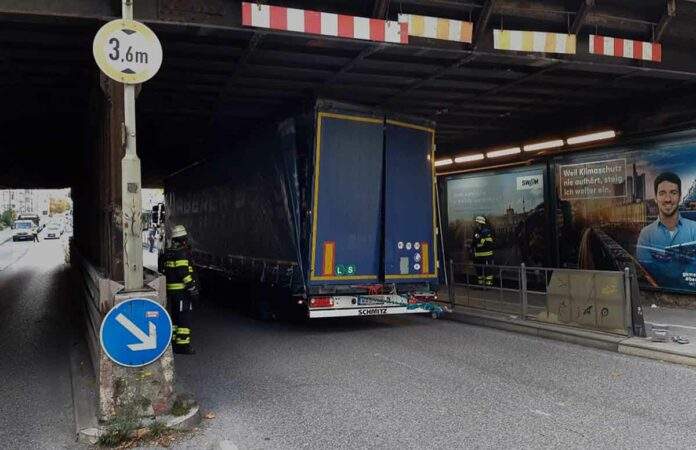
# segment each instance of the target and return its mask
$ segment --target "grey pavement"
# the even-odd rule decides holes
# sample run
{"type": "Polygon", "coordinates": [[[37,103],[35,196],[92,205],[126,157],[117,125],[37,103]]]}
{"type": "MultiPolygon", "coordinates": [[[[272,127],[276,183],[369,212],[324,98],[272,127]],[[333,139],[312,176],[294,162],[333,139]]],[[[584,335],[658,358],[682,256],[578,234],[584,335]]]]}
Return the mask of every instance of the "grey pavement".
{"type": "Polygon", "coordinates": [[[687,336],[691,342],[696,342],[696,310],[691,309],[663,307],[661,306],[654,308],[648,306],[644,306],[644,319],[646,323],[646,328],[648,332],[653,328],[667,329],[670,335],[687,336]]]}
{"type": "Polygon", "coordinates": [[[11,238],[13,230],[9,227],[6,228],[1,230],[0,231],[0,244],[4,243],[6,241],[11,238]]]}
{"type": "Polygon", "coordinates": [[[682,326],[692,327],[696,327],[696,310],[690,309],[660,307],[654,308],[648,307],[644,307],[644,314],[645,320],[658,323],[665,323],[682,326]]]}
{"type": "Polygon", "coordinates": [[[48,449],[76,448],[69,365],[70,326],[67,304],[77,296],[77,291],[71,287],[68,267],[64,262],[63,242],[59,240],[43,241],[39,243],[27,242],[8,242],[0,246],[0,304],[3,319],[0,328],[0,412],[0,447],[8,449],[24,449],[29,448],[48,449]]]}
{"type": "Polygon", "coordinates": [[[234,442],[240,449],[337,448],[553,448],[693,448],[696,437],[696,371],[690,368],[496,330],[416,316],[325,320],[302,324],[267,323],[240,316],[229,308],[210,304],[199,308],[193,330],[197,356],[176,356],[177,378],[200,401],[203,412],[212,411],[217,415],[189,440],[179,443],[176,448],[205,448],[218,441],[234,442]]]}

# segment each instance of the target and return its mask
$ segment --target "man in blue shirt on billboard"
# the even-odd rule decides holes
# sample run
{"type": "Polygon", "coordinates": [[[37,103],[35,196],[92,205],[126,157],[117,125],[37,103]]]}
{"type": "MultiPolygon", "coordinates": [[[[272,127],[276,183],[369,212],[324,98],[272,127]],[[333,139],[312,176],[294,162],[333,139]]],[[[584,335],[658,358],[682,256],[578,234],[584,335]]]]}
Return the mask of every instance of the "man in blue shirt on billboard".
{"type": "Polygon", "coordinates": [[[637,244],[637,258],[642,265],[656,280],[662,287],[673,288],[691,288],[696,287],[696,259],[694,258],[696,249],[696,222],[682,217],[679,213],[678,209],[681,198],[681,179],[675,174],[671,172],[663,172],[657,176],[654,182],[655,199],[658,207],[658,219],[641,230],[637,244]]]}

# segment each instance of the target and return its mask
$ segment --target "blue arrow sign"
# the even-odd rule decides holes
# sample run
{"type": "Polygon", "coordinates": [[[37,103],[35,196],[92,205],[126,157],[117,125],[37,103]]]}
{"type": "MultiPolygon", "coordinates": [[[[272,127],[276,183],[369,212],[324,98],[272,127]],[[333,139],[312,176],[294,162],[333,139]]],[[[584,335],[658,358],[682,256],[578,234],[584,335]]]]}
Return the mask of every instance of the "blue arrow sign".
{"type": "Polygon", "coordinates": [[[130,367],[140,367],[151,363],[159,359],[170,343],[172,334],[172,324],[171,319],[166,309],[153,300],[141,298],[133,298],[118,304],[108,312],[102,323],[100,331],[100,338],[102,349],[111,360],[120,365],[130,367]]]}

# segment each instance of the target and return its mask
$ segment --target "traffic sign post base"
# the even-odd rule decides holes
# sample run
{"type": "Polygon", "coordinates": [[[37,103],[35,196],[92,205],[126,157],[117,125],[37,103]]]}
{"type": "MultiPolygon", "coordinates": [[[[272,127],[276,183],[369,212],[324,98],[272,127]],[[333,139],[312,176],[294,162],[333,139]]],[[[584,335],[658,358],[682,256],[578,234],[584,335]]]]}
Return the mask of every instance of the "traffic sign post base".
{"type": "MultiPolygon", "coordinates": [[[[141,418],[164,414],[170,411],[175,396],[174,383],[174,362],[171,347],[168,343],[159,358],[146,365],[135,363],[130,366],[118,364],[111,358],[116,356],[116,352],[107,353],[102,345],[99,361],[99,407],[100,419],[107,420],[119,415],[134,410],[141,418]]],[[[144,328],[135,316],[140,313],[148,314],[147,310],[134,311],[130,308],[118,308],[134,298],[144,299],[162,307],[166,306],[166,291],[158,289],[138,292],[120,292],[113,295],[113,315],[104,317],[102,328],[106,327],[108,323],[116,324],[114,328],[121,327],[115,332],[122,332],[122,336],[132,334],[131,340],[123,343],[138,349],[137,345],[148,347],[147,337],[152,334],[150,329],[144,328]],[[141,341],[136,330],[143,328],[146,335],[141,341]]],[[[164,289],[165,284],[163,275],[149,285],[156,288],[160,286],[164,289]]],[[[171,330],[158,330],[171,336],[171,330]]],[[[152,323],[158,318],[144,318],[152,323]]],[[[171,338],[160,335],[159,340],[171,338]]],[[[153,351],[146,347],[143,352],[153,351]]]]}
{"type": "MultiPolygon", "coordinates": [[[[112,358],[123,357],[120,353],[113,350],[113,346],[99,345],[96,366],[99,402],[98,419],[103,422],[111,420],[115,417],[134,410],[137,415],[143,417],[159,416],[168,413],[175,399],[174,380],[174,358],[168,342],[160,357],[145,365],[138,364],[148,360],[132,361],[131,367],[116,363],[112,358]]],[[[159,276],[147,284],[146,289],[140,292],[124,292],[124,286],[109,280],[99,284],[103,287],[109,286],[109,290],[101,289],[99,303],[102,307],[102,314],[114,312],[102,316],[101,335],[109,323],[122,329],[114,332],[123,332],[122,337],[128,332],[132,335],[129,340],[122,342],[126,347],[130,346],[138,351],[139,346],[144,348],[143,352],[149,352],[147,338],[153,334],[149,328],[143,326],[143,320],[138,318],[138,314],[143,313],[145,322],[151,322],[159,327],[161,322],[150,311],[161,313],[166,304],[165,276],[159,276]],[[138,311],[129,307],[126,311],[122,308],[133,298],[139,298],[152,303],[152,308],[138,311]],[[128,330],[131,324],[144,332],[147,336],[139,336],[137,331],[132,332],[128,330]],[[108,311],[104,311],[104,305],[114,305],[108,311]]],[[[169,339],[172,330],[158,329],[161,339],[169,339]]],[[[170,323],[168,316],[165,320],[170,323]]]]}

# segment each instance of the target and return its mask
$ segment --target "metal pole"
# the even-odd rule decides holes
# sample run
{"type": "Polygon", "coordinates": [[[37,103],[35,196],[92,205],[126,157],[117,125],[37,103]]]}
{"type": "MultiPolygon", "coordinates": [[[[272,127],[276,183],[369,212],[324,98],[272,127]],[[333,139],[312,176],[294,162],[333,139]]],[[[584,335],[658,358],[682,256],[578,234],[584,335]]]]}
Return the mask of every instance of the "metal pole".
{"type": "Polygon", "coordinates": [[[455,299],[454,284],[455,280],[454,275],[454,266],[453,259],[449,259],[449,269],[450,275],[448,279],[449,294],[450,300],[450,305],[453,310],[455,307],[455,299]]]}
{"type": "Polygon", "coordinates": [[[526,273],[526,267],[524,263],[522,263],[520,269],[520,276],[521,274],[520,283],[521,297],[522,301],[521,303],[522,315],[522,319],[526,319],[528,312],[527,284],[526,273]]]}
{"type": "Polygon", "coordinates": [[[629,267],[624,267],[624,290],[625,288],[624,299],[625,304],[624,307],[624,325],[629,336],[634,335],[633,329],[632,322],[631,289],[631,276],[629,267]]]}
{"type": "MultiPolygon", "coordinates": [[[[129,291],[143,289],[143,268],[142,227],[141,219],[142,209],[141,186],[141,167],[136,148],[135,88],[133,84],[124,84],[124,109],[125,155],[122,161],[122,200],[124,279],[125,289],[129,291]]],[[[133,0],[122,0],[122,14],[124,19],[133,19],[133,0]]]]}

